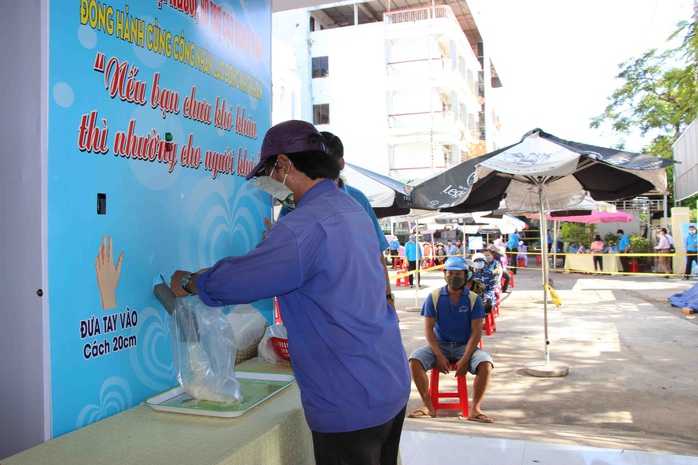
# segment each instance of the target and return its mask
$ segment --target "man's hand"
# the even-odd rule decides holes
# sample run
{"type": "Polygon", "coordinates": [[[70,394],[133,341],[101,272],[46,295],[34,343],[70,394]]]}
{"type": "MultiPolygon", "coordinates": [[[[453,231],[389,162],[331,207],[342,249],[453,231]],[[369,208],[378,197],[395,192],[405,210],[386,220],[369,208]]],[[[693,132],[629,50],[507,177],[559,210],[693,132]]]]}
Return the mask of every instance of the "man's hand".
{"type": "Polygon", "coordinates": [[[459,360],[456,364],[456,371],[455,375],[456,377],[463,376],[467,375],[469,366],[469,357],[466,359],[464,356],[463,358],[459,360]]]}
{"type": "Polygon", "coordinates": [[[171,278],[170,288],[176,297],[186,297],[190,294],[184,290],[181,285],[181,282],[184,277],[191,272],[183,270],[178,270],[174,272],[171,278]]]}
{"type": "Polygon", "coordinates": [[[440,353],[436,356],[436,368],[440,373],[444,374],[448,374],[450,370],[450,364],[447,358],[440,353]]]}
{"type": "Polygon", "coordinates": [[[269,218],[264,218],[264,223],[267,228],[267,230],[263,231],[263,235],[262,239],[263,241],[266,237],[268,230],[272,228],[274,224],[269,218]]]}

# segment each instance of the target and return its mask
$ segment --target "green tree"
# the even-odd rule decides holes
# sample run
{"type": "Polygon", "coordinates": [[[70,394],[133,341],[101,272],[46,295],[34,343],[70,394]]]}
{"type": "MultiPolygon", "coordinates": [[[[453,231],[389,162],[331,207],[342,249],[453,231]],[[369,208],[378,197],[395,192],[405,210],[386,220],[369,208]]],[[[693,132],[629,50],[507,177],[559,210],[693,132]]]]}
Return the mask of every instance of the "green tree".
{"type": "MultiPolygon", "coordinates": [[[[624,83],[612,93],[607,106],[602,114],[592,119],[590,127],[598,128],[605,123],[610,123],[613,130],[621,134],[628,134],[637,130],[641,135],[650,137],[650,143],[642,149],[643,153],[669,158],[673,157],[671,146],[698,114],[698,38],[696,34],[698,22],[694,21],[680,21],[668,40],[681,39],[681,45],[661,52],[656,49],[650,49],[638,58],[632,58],[619,65],[620,71],[616,78],[624,83]]],[[[673,193],[673,167],[668,167],[667,172],[669,190],[673,193]]],[[[698,197],[697,195],[683,200],[693,207],[698,197]]]]}
{"type": "Polygon", "coordinates": [[[574,242],[577,244],[584,244],[588,247],[593,239],[593,235],[587,226],[583,224],[570,222],[563,222],[560,229],[560,237],[563,242],[569,243],[574,242]]]}

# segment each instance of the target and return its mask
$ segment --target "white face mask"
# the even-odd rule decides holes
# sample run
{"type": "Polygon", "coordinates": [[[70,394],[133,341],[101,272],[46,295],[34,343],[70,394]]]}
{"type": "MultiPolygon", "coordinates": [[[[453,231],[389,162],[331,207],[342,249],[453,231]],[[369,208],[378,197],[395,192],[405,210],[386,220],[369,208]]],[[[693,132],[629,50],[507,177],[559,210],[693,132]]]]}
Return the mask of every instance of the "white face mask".
{"type": "Polygon", "coordinates": [[[475,261],[475,268],[480,270],[484,268],[485,264],[485,263],[481,261],[477,261],[476,263],[475,261]]]}
{"type": "MultiPolygon", "coordinates": [[[[269,194],[290,209],[294,208],[287,205],[289,198],[293,196],[293,192],[283,183],[276,180],[269,176],[259,176],[252,181],[252,184],[261,190],[269,194]]],[[[291,199],[291,204],[294,202],[291,199]]]]}

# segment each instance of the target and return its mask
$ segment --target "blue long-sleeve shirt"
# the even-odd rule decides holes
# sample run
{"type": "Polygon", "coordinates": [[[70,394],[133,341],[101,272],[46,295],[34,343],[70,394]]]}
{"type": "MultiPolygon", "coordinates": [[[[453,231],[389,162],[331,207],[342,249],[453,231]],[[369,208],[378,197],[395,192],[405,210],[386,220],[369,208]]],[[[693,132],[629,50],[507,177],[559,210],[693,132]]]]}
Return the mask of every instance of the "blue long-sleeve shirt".
{"type": "Polygon", "coordinates": [[[257,247],[244,256],[230,257],[221,260],[196,279],[201,301],[210,306],[246,303],[277,296],[284,324],[288,330],[289,353],[301,394],[306,420],[312,430],[325,433],[353,431],[380,425],[391,419],[406,405],[410,392],[410,374],[395,312],[386,301],[384,271],[375,256],[375,234],[365,211],[329,179],[312,186],[298,202],[294,211],[277,221],[257,247]]]}
{"type": "MultiPolygon", "coordinates": [[[[354,199],[358,203],[359,203],[370,218],[378,240],[379,252],[381,253],[389,247],[388,242],[371,205],[369,200],[363,192],[351,186],[345,184],[341,178],[339,180],[339,188],[354,199]]],[[[282,207],[279,213],[279,218],[287,215],[291,211],[285,206],[282,207]]]]}

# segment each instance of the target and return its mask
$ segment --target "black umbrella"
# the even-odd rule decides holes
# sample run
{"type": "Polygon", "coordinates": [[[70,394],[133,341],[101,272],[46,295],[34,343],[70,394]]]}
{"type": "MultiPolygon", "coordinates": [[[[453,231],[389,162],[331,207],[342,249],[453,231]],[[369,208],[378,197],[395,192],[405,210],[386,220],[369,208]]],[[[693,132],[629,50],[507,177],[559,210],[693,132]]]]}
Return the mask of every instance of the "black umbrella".
{"type": "MultiPolygon", "coordinates": [[[[582,202],[587,194],[595,200],[615,200],[644,194],[657,189],[663,192],[667,189],[665,168],[673,161],[647,155],[564,140],[551,135],[539,129],[534,129],[523,136],[520,142],[467,161],[421,182],[413,187],[411,194],[415,203],[427,203],[447,212],[467,212],[496,209],[503,198],[509,212],[538,212],[541,218],[541,244],[545,244],[546,221],[545,212],[569,208],[582,202]]],[[[545,341],[545,367],[550,367],[547,323],[547,288],[548,284],[547,249],[542,246],[545,341]]]]}
{"type": "Polygon", "coordinates": [[[345,169],[341,174],[346,177],[346,182],[350,185],[362,191],[367,197],[375,213],[378,218],[405,215],[409,214],[414,205],[410,197],[405,190],[405,184],[374,172],[349,163],[345,163],[345,169]]]}

